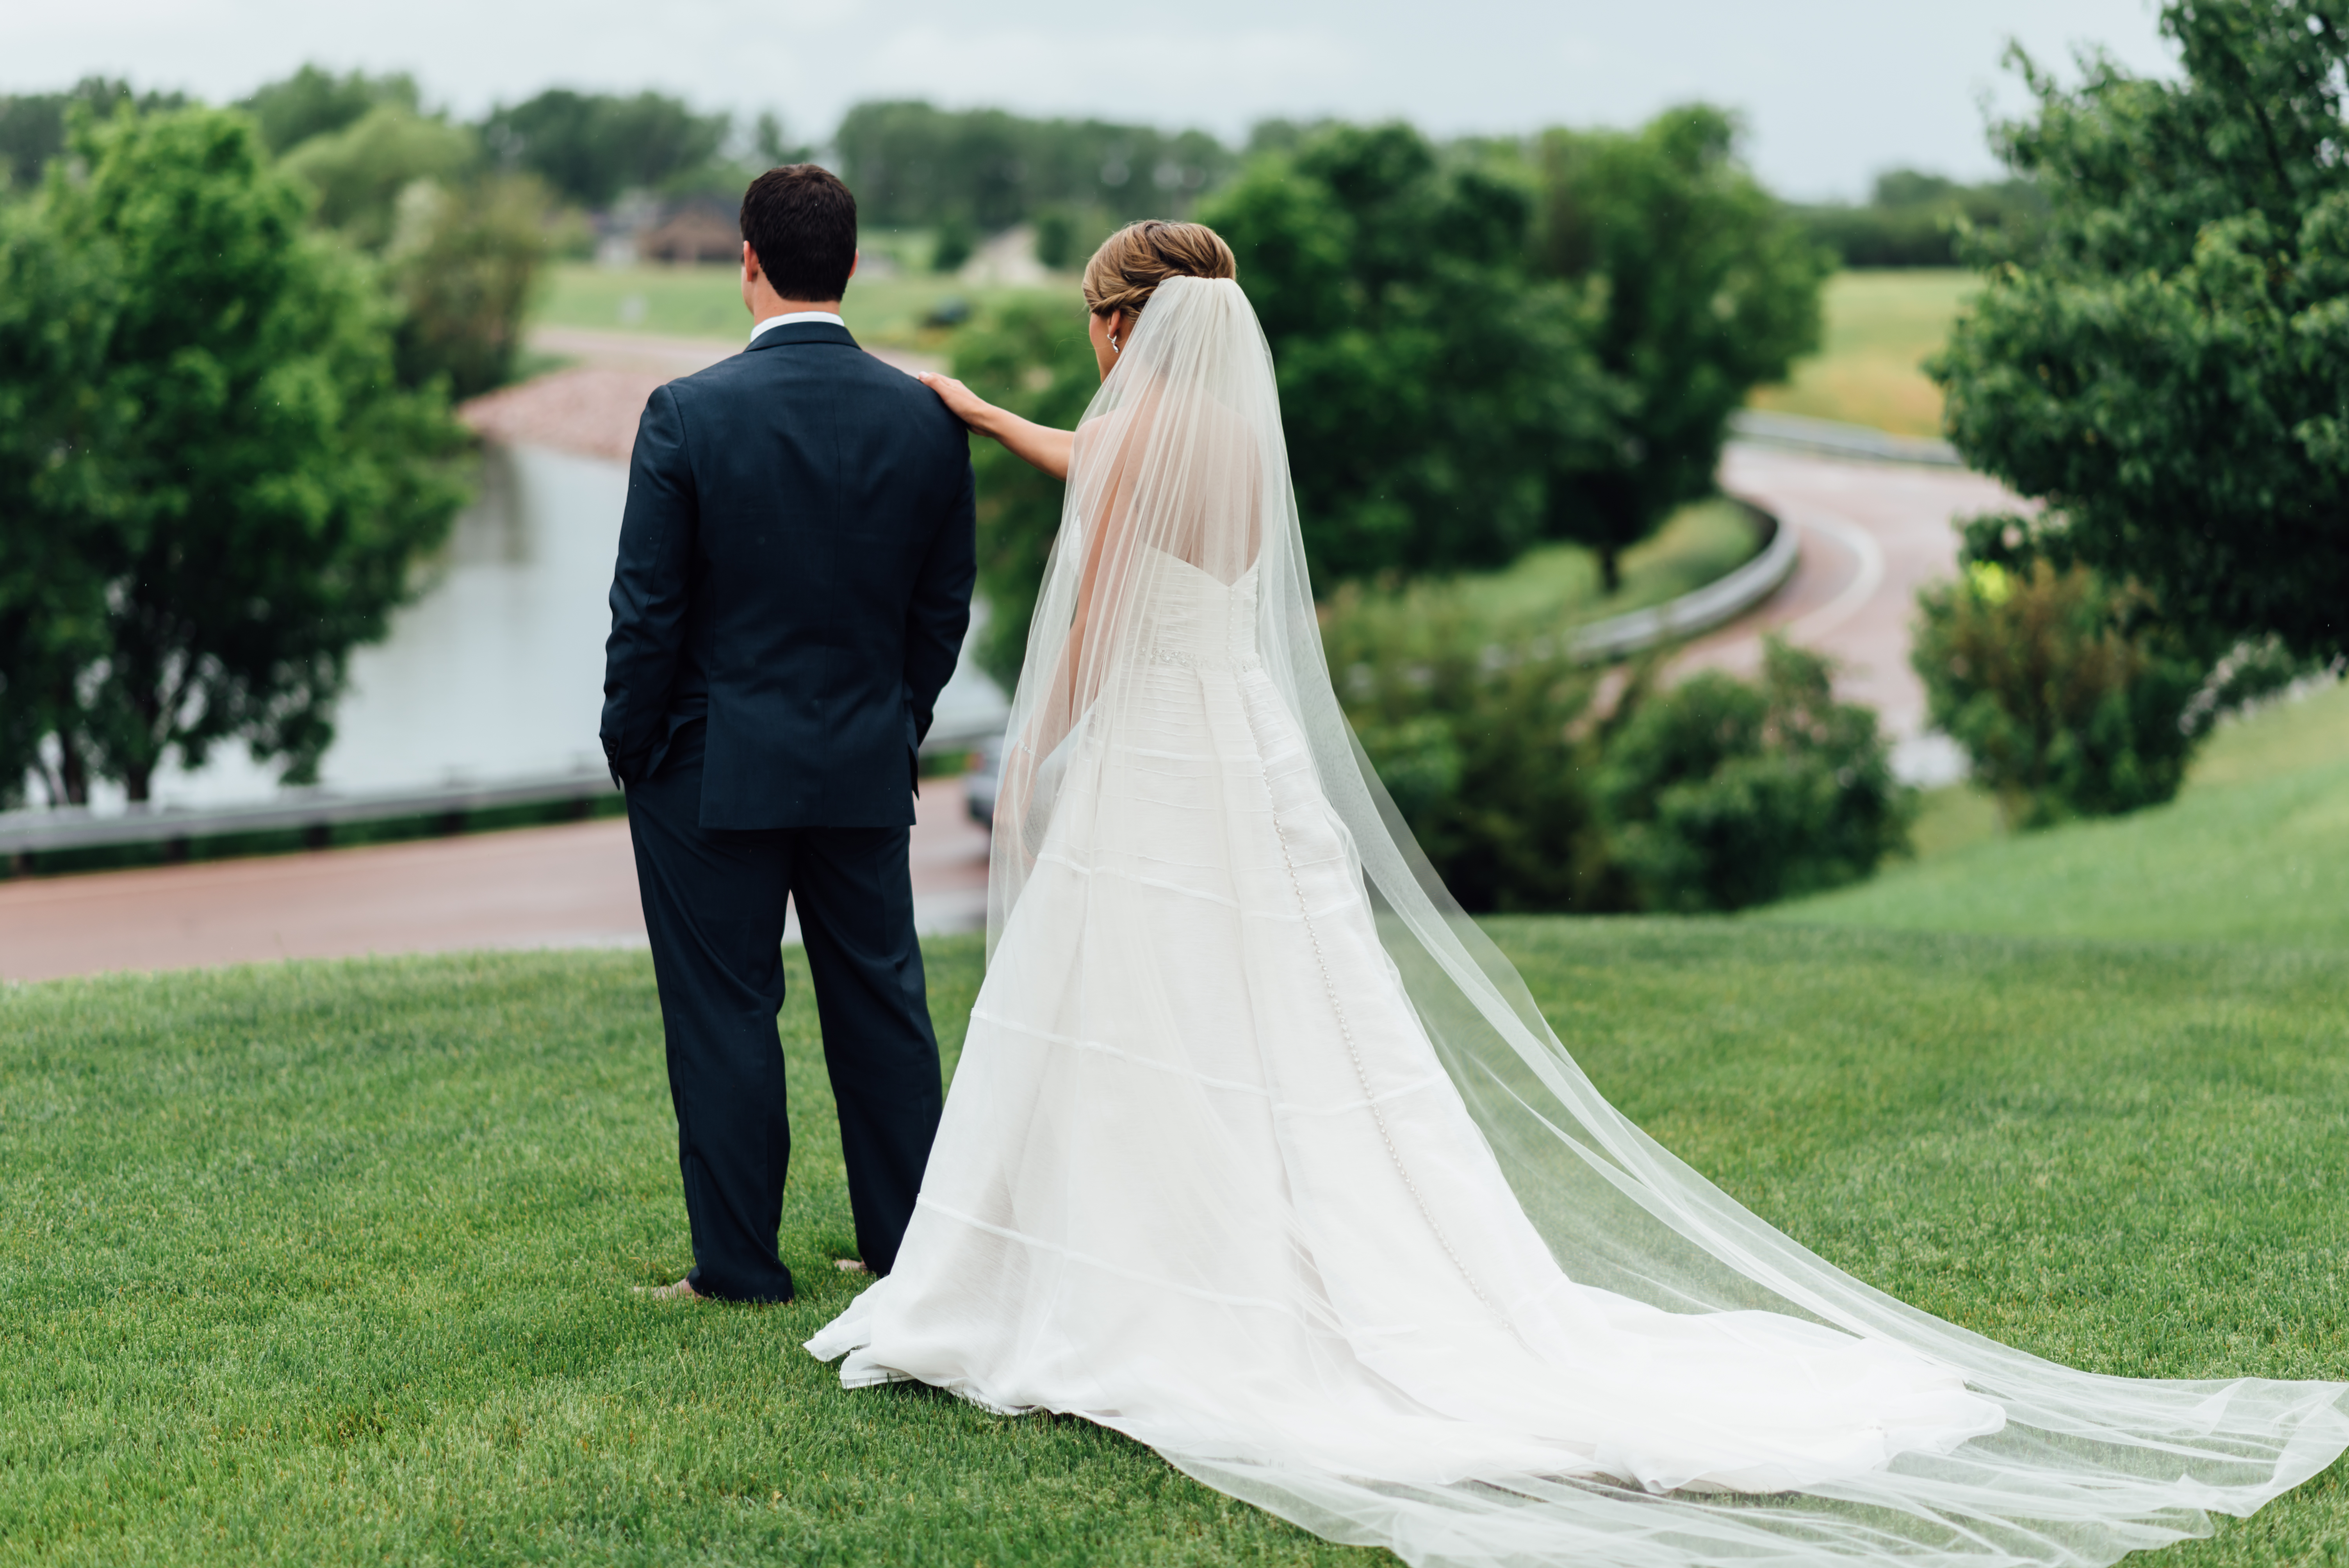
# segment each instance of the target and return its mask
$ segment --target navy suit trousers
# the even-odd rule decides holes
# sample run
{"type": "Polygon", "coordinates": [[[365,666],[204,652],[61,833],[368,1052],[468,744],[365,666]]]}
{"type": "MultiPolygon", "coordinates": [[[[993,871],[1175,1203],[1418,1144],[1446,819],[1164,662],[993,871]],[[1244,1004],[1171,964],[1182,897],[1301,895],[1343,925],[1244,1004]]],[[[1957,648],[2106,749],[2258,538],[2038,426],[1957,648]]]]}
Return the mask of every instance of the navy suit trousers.
{"type": "Polygon", "coordinates": [[[778,1253],[778,1224],[791,1144],[783,1064],[776,1020],[785,994],[780,948],[789,896],[796,903],[838,1115],[857,1243],[868,1267],[888,1273],[909,1220],[942,1109],[940,1066],[914,924],[905,826],[724,830],[701,828],[703,725],[681,729],[657,773],[629,787],[626,800],[661,1007],[695,1266],[689,1277],[697,1292],[730,1300],[789,1301],[794,1285],[778,1253]]]}

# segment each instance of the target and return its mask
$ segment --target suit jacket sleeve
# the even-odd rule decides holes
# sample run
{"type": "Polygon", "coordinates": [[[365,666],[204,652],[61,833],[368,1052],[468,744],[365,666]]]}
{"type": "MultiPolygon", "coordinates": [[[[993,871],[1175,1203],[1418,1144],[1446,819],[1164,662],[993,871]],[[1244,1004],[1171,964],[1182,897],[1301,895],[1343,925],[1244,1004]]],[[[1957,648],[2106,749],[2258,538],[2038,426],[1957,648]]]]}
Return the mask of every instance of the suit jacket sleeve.
{"type": "Polygon", "coordinates": [[[636,438],[610,603],[612,624],[607,644],[600,738],[615,779],[623,783],[637,781],[657,739],[682,647],[689,569],[698,529],[698,504],[681,415],[672,390],[664,386],[648,399],[636,438]]]}
{"type": "Polygon", "coordinates": [[[969,619],[969,601],[975,579],[975,480],[965,446],[960,490],[926,553],[909,607],[906,630],[905,681],[918,744],[930,729],[936,696],[952,675],[969,619]]]}

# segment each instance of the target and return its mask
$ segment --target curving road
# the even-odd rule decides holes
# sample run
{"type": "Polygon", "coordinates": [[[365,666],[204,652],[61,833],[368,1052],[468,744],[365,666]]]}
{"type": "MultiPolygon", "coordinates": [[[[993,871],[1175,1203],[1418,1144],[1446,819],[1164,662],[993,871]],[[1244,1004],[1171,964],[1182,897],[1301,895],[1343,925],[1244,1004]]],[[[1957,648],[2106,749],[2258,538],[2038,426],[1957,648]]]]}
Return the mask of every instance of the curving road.
{"type": "MultiPolygon", "coordinates": [[[[31,980],[96,972],[460,949],[640,944],[645,939],[625,822],[615,820],[357,850],[0,883],[0,980],[31,980]]],[[[1738,444],[1723,458],[1723,487],[1764,505],[1801,533],[1802,562],[1780,591],[1754,612],[1699,639],[1675,658],[1675,668],[1758,669],[1764,635],[1776,631],[1839,662],[1838,691],[1879,711],[1904,775],[1924,782],[1951,775],[1953,756],[1923,735],[1924,695],[1906,659],[1915,590],[1953,571],[1956,517],[2015,504],[1996,483],[1963,471],[1864,463],[1738,444]]],[[[728,346],[578,334],[540,345],[580,355],[588,363],[471,405],[468,415],[488,433],[602,455],[624,455],[645,395],[660,381],[728,351],[728,346]]],[[[983,919],[987,837],[963,815],[959,783],[940,779],[925,790],[912,847],[918,921],[927,931],[970,929],[983,919]]]]}
{"type": "Polygon", "coordinates": [[[1895,745],[1896,768],[1914,783],[1945,783],[1960,774],[1960,758],[1945,739],[1925,734],[1925,693],[1908,659],[1917,590],[1954,574],[1960,518],[2023,505],[1995,480],[1958,469],[1911,467],[1834,459],[1740,443],[1724,454],[1723,487],[1767,509],[1801,533],[1803,560],[1786,583],[1756,611],[1697,640],[1675,659],[1675,669],[1715,667],[1747,676],[1759,669],[1764,637],[1774,632],[1837,661],[1838,695],[1875,708],[1895,745]]]}

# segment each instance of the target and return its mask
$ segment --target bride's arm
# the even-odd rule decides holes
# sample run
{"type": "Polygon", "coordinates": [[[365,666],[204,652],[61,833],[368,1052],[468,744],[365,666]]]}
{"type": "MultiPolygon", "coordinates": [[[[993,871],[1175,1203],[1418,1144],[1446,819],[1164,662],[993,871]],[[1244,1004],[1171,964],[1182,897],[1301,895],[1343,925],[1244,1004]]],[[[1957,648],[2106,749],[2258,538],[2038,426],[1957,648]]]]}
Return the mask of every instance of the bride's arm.
{"type": "Polygon", "coordinates": [[[959,381],[941,374],[926,372],[916,377],[932,389],[956,416],[975,432],[995,438],[1015,455],[1053,479],[1065,480],[1069,473],[1075,433],[1036,424],[987,402],[959,381]]]}

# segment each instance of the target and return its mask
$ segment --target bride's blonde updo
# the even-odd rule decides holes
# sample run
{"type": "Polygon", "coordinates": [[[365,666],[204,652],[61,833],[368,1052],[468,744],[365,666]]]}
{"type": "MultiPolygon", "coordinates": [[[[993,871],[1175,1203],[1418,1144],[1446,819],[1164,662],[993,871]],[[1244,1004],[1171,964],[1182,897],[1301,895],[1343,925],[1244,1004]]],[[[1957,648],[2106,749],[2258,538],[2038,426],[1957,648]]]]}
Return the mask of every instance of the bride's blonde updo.
{"type": "Polygon", "coordinates": [[[1158,285],[1172,276],[1236,279],[1236,262],[1229,246],[1210,228],[1195,222],[1146,220],[1125,226],[1104,241],[1085,266],[1081,288],[1090,311],[1103,316],[1121,310],[1138,315],[1158,285]]]}

